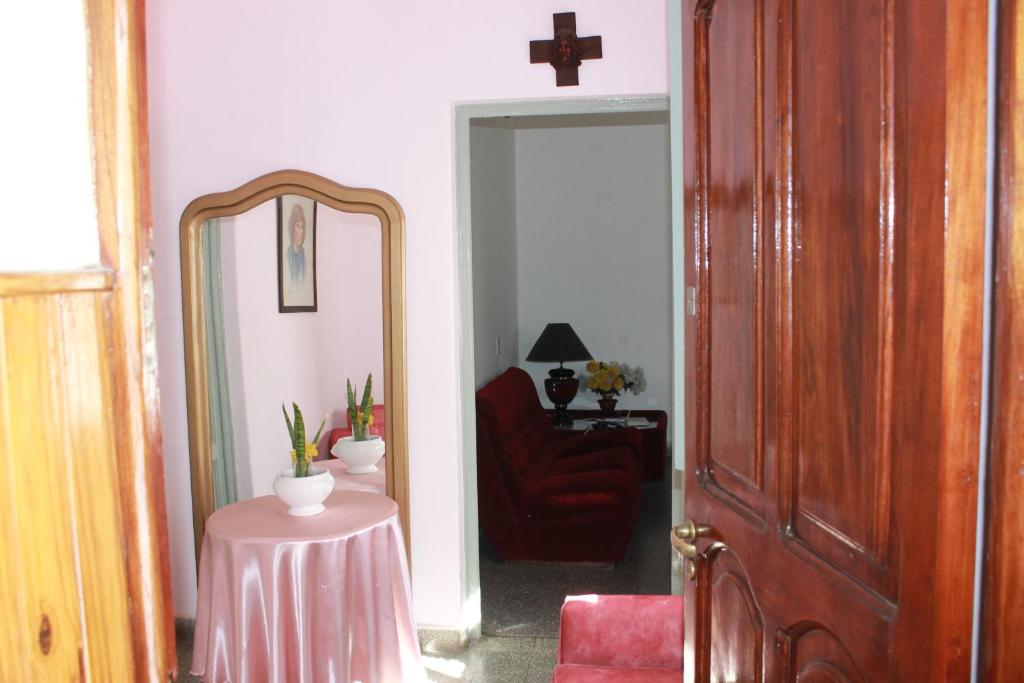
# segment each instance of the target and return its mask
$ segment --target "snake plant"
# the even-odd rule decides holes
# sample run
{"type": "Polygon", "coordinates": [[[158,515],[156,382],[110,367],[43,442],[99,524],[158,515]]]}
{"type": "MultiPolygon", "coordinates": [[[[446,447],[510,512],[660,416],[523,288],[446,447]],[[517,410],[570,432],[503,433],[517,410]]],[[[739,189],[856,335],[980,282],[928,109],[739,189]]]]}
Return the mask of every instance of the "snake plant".
{"type": "Polygon", "coordinates": [[[295,478],[308,476],[309,464],[317,454],[317,445],[321,433],[326,421],[326,415],[320,426],[311,442],[305,442],[305,426],[302,414],[297,404],[293,402],[294,419],[290,418],[283,403],[282,408],[292,445],[291,456],[294,467],[294,474],[295,478]]]}
{"type": "Polygon", "coordinates": [[[372,373],[367,376],[360,404],[357,406],[351,381],[347,379],[347,392],[348,414],[353,434],[354,441],[363,441],[368,439],[368,427],[373,424],[372,407],[372,373]]]}

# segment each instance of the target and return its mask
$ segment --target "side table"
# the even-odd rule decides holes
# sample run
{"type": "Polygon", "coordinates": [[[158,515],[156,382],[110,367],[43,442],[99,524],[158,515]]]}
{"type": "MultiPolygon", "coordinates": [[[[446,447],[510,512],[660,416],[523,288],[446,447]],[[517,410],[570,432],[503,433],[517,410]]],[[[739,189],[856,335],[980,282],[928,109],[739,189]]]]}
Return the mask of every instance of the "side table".
{"type": "Polygon", "coordinates": [[[201,553],[198,606],[191,671],[209,683],[222,681],[241,682],[359,681],[369,683],[424,680],[417,635],[412,616],[407,562],[395,502],[379,494],[337,489],[327,498],[325,512],[314,517],[290,517],[284,504],[273,496],[254,498],[220,508],[208,519],[201,553]]]}
{"type": "MultiPolygon", "coordinates": [[[[655,410],[633,410],[615,412],[616,417],[625,417],[628,411],[630,417],[639,418],[646,418],[653,426],[649,428],[641,428],[641,433],[644,446],[644,481],[660,481],[664,475],[666,462],[668,457],[667,438],[668,415],[665,411],[655,410]]],[[[571,409],[567,412],[574,421],[589,420],[602,417],[602,412],[598,410],[577,410],[571,409]]],[[[582,432],[577,423],[572,426],[558,427],[559,431],[574,433],[582,432]]]]}

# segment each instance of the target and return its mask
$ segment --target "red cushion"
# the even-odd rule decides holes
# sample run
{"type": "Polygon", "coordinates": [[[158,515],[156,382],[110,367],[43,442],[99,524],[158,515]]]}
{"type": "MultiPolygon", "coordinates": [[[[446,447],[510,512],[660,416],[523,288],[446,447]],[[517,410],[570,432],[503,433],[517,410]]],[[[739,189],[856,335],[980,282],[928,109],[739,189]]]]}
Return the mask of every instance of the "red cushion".
{"type": "Polygon", "coordinates": [[[584,595],[567,597],[561,611],[558,651],[558,664],[682,670],[683,600],[681,596],[661,595],[584,595]]]}
{"type": "Polygon", "coordinates": [[[656,668],[632,668],[610,667],[565,664],[557,666],[550,683],[683,683],[683,670],[676,670],[656,668]]]}

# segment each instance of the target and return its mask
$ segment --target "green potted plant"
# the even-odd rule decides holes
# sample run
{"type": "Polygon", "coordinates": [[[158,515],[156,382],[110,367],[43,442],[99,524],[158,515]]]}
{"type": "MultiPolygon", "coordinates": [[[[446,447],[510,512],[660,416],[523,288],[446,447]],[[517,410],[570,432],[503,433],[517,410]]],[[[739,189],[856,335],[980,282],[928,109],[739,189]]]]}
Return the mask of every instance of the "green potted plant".
{"type": "Polygon", "coordinates": [[[382,438],[378,435],[370,434],[368,430],[373,423],[372,373],[367,377],[360,402],[356,403],[356,393],[350,380],[347,380],[347,411],[353,435],[343,437],[336,442],[332,448],[332,453],[345,463],[349,474],[369,474],[377,471],[376,464],[384,454],[385,446],[382,438]]]}
{"type": "Polygon", "coordinates": [[[289,416],[287,410],[282,406],[292,448],[290,452],[292,462],[292,466],[280,473],[273,484],[276,496],[288,505],[288,514],[295,516],[308,516],[322,513],[325,509],[323,502],[334,488],[334,478],[327,469],[313,464],[313,459],[317,454],[317,444],[326,421],[325,417],[312,441],[306,441],[305,423],[301,411],[297,405],[293,402],[293,417],[289,416]]]}

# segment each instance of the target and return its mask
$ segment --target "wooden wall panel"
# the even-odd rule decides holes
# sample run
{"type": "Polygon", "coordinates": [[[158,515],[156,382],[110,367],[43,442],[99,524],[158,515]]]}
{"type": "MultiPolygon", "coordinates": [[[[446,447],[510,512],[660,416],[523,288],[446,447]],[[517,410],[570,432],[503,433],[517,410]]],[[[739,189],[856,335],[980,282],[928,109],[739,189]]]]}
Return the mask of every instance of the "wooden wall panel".
{"type": "Polygon", "coordinates": [[[65,434],[65,409],[61,399],[64,379],[49,359],[61,353],[60,315],[55,297],[17,297],[1,301],[4,335],[0,369],[5,395],[7,437],[2,466],[8,471],[10,487],[7,493],[13,509],[13,537],[6,540],[17,549],[14,558],[5,558],[15,582],[13,589],[21,593],[23,608],[13,626],[24,634],[23,649],[14,655],[26,662],[30,680],[62,679],[75,681],[80,675],[79,651],[83,640],[78,604],[80,595],[76,558],[77,552],[65,434]]]}
{"type": "MultiPolygon", "coordinates": [[[[4,558],[0,563],[0,622],[4,627],[4,637],[0,638],[0,680],[7,681],[29,680],[30,646],[26,600],[26,594],[22,588],[24,581],[24,567],[19,539],[19,524],[17,512],[17,502],[14,495],[16,483],[11,459],[5,457],[0,463],[0,558],[4,558]]],[[[3,311],[0,307],[0,452],[13,454],[13,443],[10,404],[11,399],[6,383],[8,361],[5,340],[10,331],[5,323],[3,311]]]]}
{"type": "Polygon", "coordinates": [[[71,680],[134,681],[125,558],[109,381],[110,375],[109,338],[103,323],[106,293],[86,292],[0,298],[0,422],[4,444],[0,454],[0,491],[6,503],[1,551],[5,560],[0,578],[4,623],[14,625],[4,645],[0,666],[1,680],[40,680],[57,677],[71,680]],[[41,635],[43,620],[48,621],[49,645],[41,635]]]}
{"type": "Polygon", "coordinates": [[[102,324],[106,294],[89,293],[62,296],[60,304],[60,323],[63,334],[63,379],[66,410],[65,440],[66,466],[71,476],[83,609],[86,630],[89,634],[83,662],[88,678],[99,681],[134,681],[124,543],[122,535],[115,531],[123,527],[118,485],[118,465],[115,454],[115,418],[111,410],[111,360],[106,352],[110,344],[109,335],[102,324]]]}

